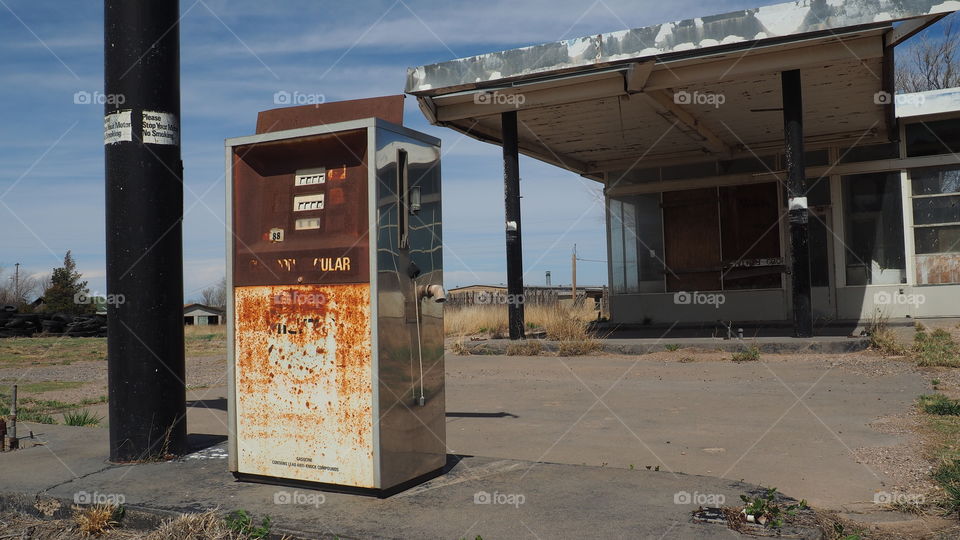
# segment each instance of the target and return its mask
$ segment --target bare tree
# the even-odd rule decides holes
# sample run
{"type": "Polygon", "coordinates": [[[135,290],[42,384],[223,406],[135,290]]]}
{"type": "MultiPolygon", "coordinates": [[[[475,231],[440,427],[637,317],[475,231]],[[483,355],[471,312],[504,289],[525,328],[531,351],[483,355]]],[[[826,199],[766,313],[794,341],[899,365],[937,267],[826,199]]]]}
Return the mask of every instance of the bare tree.
{"type": "Polygon", "coordinates": [[[201,291],[201,298],[204,305],[221,309],[225,309],[226,305],[226,282],[224,277],[216,284],[206,288],[201,291]]]}
{"type": "Polygon", "coordinates": [[[942,35],[931,36],[929,29],[916,36],[898,51],[896,62],[896,87],[898,92],[908,93],[956,87],[960,85],[960,51],[957,44],[960,39],[960,27],[954,17],[950,16],[935,27],[942,30],[942,35]]]}
{"type": "Polygon", "coordinates": [[[23,269],[19,269],[19,272],[12,272],[0,268],[0,305],[14,305],[23,310],[40,294],[41,284],[39,279],[23,269]]]}

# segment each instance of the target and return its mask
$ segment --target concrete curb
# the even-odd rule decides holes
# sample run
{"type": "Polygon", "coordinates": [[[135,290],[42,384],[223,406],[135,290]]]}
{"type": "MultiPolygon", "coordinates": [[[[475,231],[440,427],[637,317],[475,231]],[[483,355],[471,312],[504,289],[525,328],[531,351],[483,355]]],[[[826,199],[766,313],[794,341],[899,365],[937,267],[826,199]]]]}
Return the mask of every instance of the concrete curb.
{"type": "MultiPolygon", "coordinates": [[[[600,339],[600,351],[611,354],[640,355],[666,351],[668,346],[679,346],[678,352],[685,350],[692,352],[739,352],[755,347],[762,353],[773,354],[842,354],[866,350],[870,344],[869,338],[794,339],[790,338],[773,340],[769,338],[759,339],[729,340],[704,338],[688,339],[668,340],[630,340],[600,339]]],[[[507,339],[489,339],[481,341],[462,343],[470,354],[481,355],[505,355],[513,342],[507,339]]],[[[548,340],[527,340],[539,342],[543,351],[555,353],[559,350],[559,342],[548,340]]],[[[449,352],[455,340],[448,340],[446,348],[449,352]]]]}

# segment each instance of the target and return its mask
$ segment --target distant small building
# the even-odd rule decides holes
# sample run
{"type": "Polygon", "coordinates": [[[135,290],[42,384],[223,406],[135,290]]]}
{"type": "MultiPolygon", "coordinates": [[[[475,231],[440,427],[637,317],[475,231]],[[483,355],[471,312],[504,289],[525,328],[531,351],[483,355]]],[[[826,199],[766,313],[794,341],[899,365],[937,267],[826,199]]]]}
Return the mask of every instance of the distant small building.
{"type": "Polygon", "coordinates": [[[217,308],[201,304],[189,304],[184,307],[184,324],[188,326],[193,325],[216,325],[224,323],[224,311],[217,308]]]}
{"type": "MultiPolygon", "coordinates": [[[[474,284],[466,286],[453,288],[447,291],[447,303],[456,306],[492,304],[493,305],[505,305],[510,303],[506,286],[474,284]]],[[[571,286],[535,286],[524,286],[524,304],[537,304],[550,305],[560,302],[570,303],[572,296],[571,286]]],[[[577,293],[578,301],[581,302],[588,298],[598,304],[604,293],[604,286],[577,286],[577,293]]]]}

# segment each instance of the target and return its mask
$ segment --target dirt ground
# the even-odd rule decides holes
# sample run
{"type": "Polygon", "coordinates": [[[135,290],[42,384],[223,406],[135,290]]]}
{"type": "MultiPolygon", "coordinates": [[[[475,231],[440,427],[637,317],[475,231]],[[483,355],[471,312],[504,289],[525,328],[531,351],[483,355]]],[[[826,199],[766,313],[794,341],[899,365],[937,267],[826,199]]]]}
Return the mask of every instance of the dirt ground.
{"type": "MultiPolygon", "coordinates": [[[[106,338],[35,337],[0,339],[0,406],[6,405],[12,385],[17,384],[19,397],[28,401],[29,410],[40,413],[47,413],[59,421],[59,413],[91,407],[96,410],[105,409],[107,387],[106,338]]],[[[188,390],[223,385],[225,380],[226,336],[224,327],[188,329],[185,344],[187,383],[188,390]]]]}
{"type": "MultiPolygon", "coordinates": [[[[923,416],[913,404],[919,394],[937,392],[960,399],[960,368],[917,367],[908,357],[886,358],[872,351],[839,355],[763,355],[760,362],[732,362],[730,353],[685,349],[636,356],[599,355],[579,358],[458,356],[447,354],[448,443],[451,451],[488,456],[625,468],[659,466],[680,472],[721,476],[768,484],[780,477],[777,487],[791,495],[815,500],[821,510],[836,511],[839,518],[877,520],[869,537],[936,537],[954,523],[937,517],[934,510],[920,520],[896,511],[878,517],[868,493],[862,497],[848,496],[847,485],[881,479],[876,488],[896,493],[920,494],[929,501],[942,495],[930,478],[932,463],[923,416]],[[809,389],[809,416],[800,408],[787,410],[791,403],[809,389]],[[726,410],[748,423],[726,422],[717,410],[726,410]],[[849,465],[832,473],[829,467],[839,460],[849,460],[849,465]],[[752,456],[741,463],[735,458],[747,450],[752,456]],[[606,403],[587,410],[598,396],[606,403]],[[763,431],[773,419],[778,423],[769,433],[763,431]],[[762,473],[780,468],[779,476],[762,473]],[[604,394],[614,381],[618,388],[604,394]]],[[[22,343],[4,345],[0,339],[0,386],[18,382],[22,396],[78,406],[86,400],[97,413],[105,412],[106,366],[99,343],[38,343],[33,353],[22,343]]],[[[225,340],[214,336],[188,346],[187,388],[209,389],[219,396],[225,381],[225,340]]],[[[0,537],[4,537],[3,519],[0,515],[0,537]]]]}

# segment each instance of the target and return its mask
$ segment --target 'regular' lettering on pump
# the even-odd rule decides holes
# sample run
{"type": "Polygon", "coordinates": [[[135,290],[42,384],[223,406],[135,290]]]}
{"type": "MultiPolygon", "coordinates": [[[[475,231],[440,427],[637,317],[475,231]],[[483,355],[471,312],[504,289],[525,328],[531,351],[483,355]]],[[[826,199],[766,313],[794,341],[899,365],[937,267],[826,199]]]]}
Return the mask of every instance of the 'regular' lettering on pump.
{"type": "MultiPolygon", "coordinates": [[[[351,265],[351,257],[314,257],[312,260],[312,268],[321,272],[349,272],[352,270],[351,265]]],[[[278,267],[281,271],[294,272],[297,270],[297,258],[280,258],[275,261],[278,267]]]]}
{"type": "Polygon", "coordinates": [[[323,272],[349,272],[351,269],[351,257],[338,257],[334,258],[330,257],[322,257],[318,258],[313,258],[313,266],[323,272]]]}

